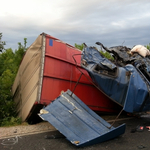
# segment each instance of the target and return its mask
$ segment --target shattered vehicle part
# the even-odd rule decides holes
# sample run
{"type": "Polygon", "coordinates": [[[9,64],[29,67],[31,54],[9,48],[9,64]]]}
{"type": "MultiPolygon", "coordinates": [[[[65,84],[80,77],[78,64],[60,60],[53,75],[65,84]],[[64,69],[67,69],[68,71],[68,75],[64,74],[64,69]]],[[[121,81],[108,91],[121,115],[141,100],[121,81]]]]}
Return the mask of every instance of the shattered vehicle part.
{"type": "Polygon", "coordinates": [[[144,130],[144,126],[142,126],[138,125],[136,128],[131,130],[131,133],[140,132],[142,132],[144,130]]]}
{"type": "Polygon", "coordinates": [[[99,45],[103,48],[103,49],[110,53],[111,53],[115,60],[113,61],[109,60],[102,55],[96,48],[92,47],[85,46],[85,47],[82,54],[81,63],[82,67],[87,70],[94,83],[98,86],[101,91],[103,92],[111,99],[122,106],[125,111],[130,113],[137,112],[146,111],[150,110],[150,92],[149,94],[150,88],[150,61],[149,56],[146,56],[145,58],[140,55],[136,53],[132,55],[130,53],[130,48],[119,46],[108,48],[107,49],[104,45],[99,42],[95,43],[99,45]]]}
{"type": "Polygon", "coordinates": [[[131,50],[131,54],[135,53],[136,52],[140,54],[141,56],[145,57],[149,55],[150,55],[150,51],[145,47],[141,45],[138,45],[134,46],[131,50]]]}
{"type": "Polygon", "coordinates": [[[148,130],[149,132],[150,130],[150,126],[146,126],[146,127],[148,130]]]}
{"type": "Polygon", "coordinates": [[[82,146],[80,147],[91,145],[109,140],[114,138],[124,133],[125,131],[125,124],[123,124],[118,127],[114,127],[104,120],[94,112],[86,105],[74,94],[69,90],[68,91],[63,93],[54,101],[46,107],[43,109],[47,111],[40,110],[43,112],[50,112],[48,113],[43,113],[38,115],[42,118],[42,119],[47,121],[55,127],[61,133],[73,144],[77,146],[82,146]]]}

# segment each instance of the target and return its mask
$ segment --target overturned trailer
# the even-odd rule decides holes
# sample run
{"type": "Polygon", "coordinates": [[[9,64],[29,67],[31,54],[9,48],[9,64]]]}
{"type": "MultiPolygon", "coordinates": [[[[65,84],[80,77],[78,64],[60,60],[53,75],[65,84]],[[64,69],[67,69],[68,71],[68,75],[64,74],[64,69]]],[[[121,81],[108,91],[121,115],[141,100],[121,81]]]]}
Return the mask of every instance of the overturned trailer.
{"type": "MultiPolygon", "coordinates": [[[[73,90],[78,79],[81,73],[76,67],[76,65],[72,57],[75,54],[82,54],[81,51],[72,46],[68,44],[63,42],[56,38],[44,33],[41,33],[32,45],[27,50],[21,63],[13,85],[12,90],[13,96],[15,101],[17,105],[17,110],[19,115],[22,119],[22,121],[26,120],[34,124],[34,118],[36,122],[36,116],[40,109],[49,104],[59,96],[62,91],[66,91],[68,89],[73,90]]],[[[87,71],[80,66],[81,62],[81,55],[77,55],[76,58],[77,65],[82,71],[86,75],[81,77],[81,78],[74,92],[85,104],[89,106],[92,110],[102,112],[116,112],[120,111],[121,107],[115,103],[111,101],[105,94],[101,92],[93,86],[89,80],[85,76],[90,77],[87,72],[87,71]]]]}

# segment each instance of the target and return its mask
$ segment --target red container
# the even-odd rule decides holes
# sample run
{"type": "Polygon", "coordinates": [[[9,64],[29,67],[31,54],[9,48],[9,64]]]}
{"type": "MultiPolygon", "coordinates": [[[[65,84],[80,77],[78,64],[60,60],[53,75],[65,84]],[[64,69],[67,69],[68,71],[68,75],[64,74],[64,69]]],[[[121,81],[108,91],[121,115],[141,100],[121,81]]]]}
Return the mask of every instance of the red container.
{"type": "Polygon", "coordinates": [[[75,93],[85,104],[89,106],[92,110],[102,112],[116,112],[120,111],[120,106],[112,101],[106,96],[96,88],[89,81],[86,77],[90,78],[88,74],[80,65],[81,55],[78,55],[74,57],[76,59],[77,65],[84,74],[81,78],[78,84],[75,89],[75,86],[81,74],[81,72],[77,69],[76,64],[73,58],[73,54],[81,54],[81,51],[76,48],[53,37],[44,33],[42,33],[29,48],[26,53],[21,63],[15,80],[12,89],[13,96],[15,101],[17,105],[17,110],[19,114],[23,121],[30,117],[35,118],[34,114],[38,115],[37,114],[43,105],[47,105],[57,98],[61,93],[63,91],[69,89],[75,93]]]}
{"type": "MultiPolygon", "coordinates": [[[[82,76],[76,88],[75,85],[81,74],[81,73],[76,67],[75,62],[72,56],[75,54],[81,54],[81,51],[73,47],[72,46],[62,42],[59,40],[48,35],[46,35],[46,44],[45,59],[43,76],[43,80],[41,96],[40,101],[41,104],[48,104],[60,95],[61,91],[65,91],[69,88],[72,92],[75,88],[74,93],[87,105],[93,110],[95,111],[106,112],[118,112],[119,106],[112,101],[89,82],[87,78],[83,75],[82,76]]],[[[90,79],[90,78],[87,72],[80,66],[81,56],[82,55],[78,55],[73,57],[77,60],[77,62],[78,66],[86,76],[90,79]]]]}

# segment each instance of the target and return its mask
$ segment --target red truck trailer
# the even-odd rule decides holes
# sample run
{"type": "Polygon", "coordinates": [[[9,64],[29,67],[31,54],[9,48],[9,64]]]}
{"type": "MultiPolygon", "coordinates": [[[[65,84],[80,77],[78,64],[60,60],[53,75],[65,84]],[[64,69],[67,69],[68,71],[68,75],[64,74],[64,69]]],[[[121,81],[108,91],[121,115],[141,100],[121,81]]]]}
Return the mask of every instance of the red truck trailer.
{"type": "MultiPolygon", "coordinates": [[[[74,47],[56,38],[44,33],[41,33],[32,45],[27,50],[21,63],[14,82],[12,89],[13,96],[15,101],[17,105],[17,109],[19,116],[24,121],[29,119],[33,116],[38,113],[41,108],[49,104],[53,101],[60,95],[62,91],[66,91],[68,89],[73,90],[81,74],[81,73],[77,68],[74,60],[72,56],[75,54],[81,54],[81,51],[74,47]]],[[[105,112],[109,113],[112,112],[116,112],[120,111],[120,106],[113,102],[106,96],[101,92],[83,75],[82,76],[74,92],[82,101],[94,111],[105,112]]],[[[75,58],[78,66],[83,73],[89,78],[90,78],[87,72],[80,65],[81,59],[81,55],[77,55],[75,58]]]]}

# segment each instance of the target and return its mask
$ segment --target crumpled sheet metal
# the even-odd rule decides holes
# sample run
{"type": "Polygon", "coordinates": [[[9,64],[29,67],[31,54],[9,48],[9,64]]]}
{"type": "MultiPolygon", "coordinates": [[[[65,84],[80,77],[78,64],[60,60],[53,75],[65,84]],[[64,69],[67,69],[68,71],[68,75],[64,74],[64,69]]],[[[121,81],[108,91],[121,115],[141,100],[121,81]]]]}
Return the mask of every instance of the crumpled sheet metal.
{"type": "Polygon", "coordinates": [[[125,124],[121,125],[120,126],[115,128],[95,113],[86,105],[75,95],[69,90],[68,91],[63,93],[54,101],[46,107],[40,111],[40,117],[52,124],[57,130],[58,130],[73,144],[80,147],[87,146],[106,141],[116,137],[124,133],[125,131],[125,124]]]}
{"type": "MultiPolygon", "coordinates": [[[[121,60],[123,59],[122,54],[118,55],[116,54],[117,59],[122,61],[121,66],[118,66],[118,65],[103,57],[98,50],[97,50],[93,47],[88,47],[86,46],[83,51],[81,60],[82,64],[81,64],[83,68],[87,70],[94,83],[98,86],[101,91],[105,93],[108,97],[123,107],[126,112],[130,112],[130,113],[142,111],[149,111],[150,109],[149,85],[150,85],[148,80],[146,80],[145,76],[140,73],[139,69],[138,69],[141,64],[145,64],[147,71],[148,73],[149,69],[150,59],[148,58],[142,58],[142,56],[137,55],[133,58],[130,58],[128,54],[128,59],[126,56],[125,60],[121,60]],[[109,67],[112,66],[112,68],[109,67]],[[104,64],[105,61],[105,66],[104,64]]],[[[125,53],[125,51],[121,50],[120,51],[116,48],[113,48],[109,49],[105,49],[110,52],[114,52],[114,56],[116,52],[119,51],[118,53],[125,53]]]]}

